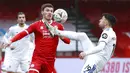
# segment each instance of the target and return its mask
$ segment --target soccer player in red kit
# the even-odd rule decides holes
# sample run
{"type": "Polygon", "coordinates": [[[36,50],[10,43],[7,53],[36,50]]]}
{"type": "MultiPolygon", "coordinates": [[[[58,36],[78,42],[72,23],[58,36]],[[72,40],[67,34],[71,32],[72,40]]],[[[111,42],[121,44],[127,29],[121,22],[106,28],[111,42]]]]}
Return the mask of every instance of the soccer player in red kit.
{"type": "Polygon", "coordinates": [[[60,37],[62,41],[68,44],[70,43],[70,39],[69,39],[65,37],[52,36],[48,29],[47,28],[45,22],[46,22],[53,26],[57,26],[59,30],[63,30],[64,29],[62,25],[62,24],[59,23],[52,20],[54,8],[52,4],[46,3],[48,4],[43,4],[41,7],[41,13],[43,17],[43,19],[35,22],[30,25],[27,29],[21,32],[15,36],[11,39],[9,44],[10,44],[16,41],[21,39],[27,35],[31,33],[34,33],[35,35],[35,49],[33,54],[32,61],[30,66],[29,73],[55,73],[54,70],[54,64],[56,55],[56,51],[59,39],[60,37]]]}

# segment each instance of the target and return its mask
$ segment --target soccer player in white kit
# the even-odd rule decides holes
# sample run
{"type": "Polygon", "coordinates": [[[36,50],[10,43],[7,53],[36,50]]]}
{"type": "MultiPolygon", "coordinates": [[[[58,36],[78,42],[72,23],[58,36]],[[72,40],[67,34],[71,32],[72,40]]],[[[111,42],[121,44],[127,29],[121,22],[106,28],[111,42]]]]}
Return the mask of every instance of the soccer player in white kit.
{"type": "Polygon", "coordinates": [[[79,55],[80,59],[84,59],[85,61],[84,65],[81,71],[81,73],[96,73],[100,72],[103,68],[104,66],[108,61],[111,57],[114,51],[116,44],[116,35],[112,28],[113,25],[116,24],[116,19],[113,15],[106,13],[105,12],[99,22],[99,26],[103,31],[98,42],[98,45],[96,46],[95,47],[89,38],[86,33],[82,32],[65,31],[61,31],[59,30],[55,27],[53,27],[49,25],[48,27],[52,33],[53,32],[56,35],[63,36],[67,37],[73,40],[77,40],[80,41],[81,44],[83,49],[83,53],[82,51],[79,55]]]}
{"type": "MultiPolygon", "coordinates": [[[[32,57],[31,55],[33,52],[33,46],[32,48],[33,44],[32,46],[33,42],[32,44],[33,37],[32,39],[33,35],[34,34],[30,35],[29,35],[24,38],[23,39],[18,41],[11,44],[11,47],[7,47],[5,51],[5,56],[4,61],[2,67],[3,72],[15,73],[18,72],[18,68],[20,65],[20,67],[22,71],[22,72],[27,73],[30,65],[31,57],[32,57]]],[[[10,27],[8,32],[5,34],[4,39],[4,40],[8,40],[20,32],[26,29],[27,27],[28,29],[28,25],[26,24],[25,23],[26,20],[25,15],[23,12],[19,12],[17,16],[18,19],[17,20],[18,24],[15,25],[10,27]]]]}

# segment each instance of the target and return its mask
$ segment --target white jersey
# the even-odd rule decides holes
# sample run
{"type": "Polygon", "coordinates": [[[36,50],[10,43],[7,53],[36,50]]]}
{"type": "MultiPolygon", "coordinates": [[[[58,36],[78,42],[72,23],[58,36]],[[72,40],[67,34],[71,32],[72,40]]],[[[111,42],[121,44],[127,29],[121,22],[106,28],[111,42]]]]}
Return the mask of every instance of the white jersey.
{"type": "Polygon", "coordinates": [[[115,49],[116,43],[116,39],[117,41],[116,35],[112,28],[108,28],[104,29],[99,40],[99,42],[105,42],[106,44],[103,50],[97,53],[95,53],[103,57],[108,60],[110,59],[113,54],[113,53],[115,49]]]}
{"type": "MultiPolygon", "coordinates": [[[[16,47],[14,49],[8,48],[6,48],[6,51],[10,52],[12,56],[16,57],[15,56],[17,57],[18,55],[19,58],[25,56],[23,55],[27,55],[29,51],[30,47],[31,40],[30,42],[31,38],[31,36],[29,35],[25,36],[27,37],[22,38],[22,39],[15,42],[10,45],[16,47]]],[[[24,24],[24,27],[20,27],[18,23],[17,25],[10,27],[9,30],[5,35],[6,38],[9,39],[13,37],[20,32],[26,29],[27,27],[28,29],[28,25],[24,24]]]]}

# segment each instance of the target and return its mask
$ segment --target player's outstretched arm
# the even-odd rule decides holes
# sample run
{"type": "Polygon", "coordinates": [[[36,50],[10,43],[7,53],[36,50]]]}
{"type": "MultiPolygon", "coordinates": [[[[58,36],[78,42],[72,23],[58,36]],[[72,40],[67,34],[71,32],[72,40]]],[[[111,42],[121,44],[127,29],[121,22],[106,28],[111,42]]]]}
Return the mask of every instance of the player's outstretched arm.
{"type": "Polygon", "coordinates": [[[86,51],[85,50],[86,55],[89,55],[97,53],[103,50],[106,44],[105,42],[99,42],[99,44],[95,47],[93,48],[95,49],[90,49],[86,51]]]}
{"type": "Polygon", "coordinates": [[[32,24],[25,30],[24,30],[13,37],[13,38],[9,41],[14,42],[21,39],[27,35],[32,33],[34,30],[35,32],[36,26],[35,24],[38,22],[36,22],[32,24]]]}
{"type": "Polygon", "coordinates": [[[25,36],[29,34],[26,32],[28,30],[25,30],[19,33],[10,40],[12,42],[14,42],[21,39],[25,36]]]}
{"type": "Polygon", "coordinates": [[[81,52],[79,55],[80,60],[81,59],[84,59],[85,56],[97,53],[103,50],[106,44],[105,42],[100,42],[95,48],[94,46],[92,50],[91,47],[89,50],[81,52]]]}

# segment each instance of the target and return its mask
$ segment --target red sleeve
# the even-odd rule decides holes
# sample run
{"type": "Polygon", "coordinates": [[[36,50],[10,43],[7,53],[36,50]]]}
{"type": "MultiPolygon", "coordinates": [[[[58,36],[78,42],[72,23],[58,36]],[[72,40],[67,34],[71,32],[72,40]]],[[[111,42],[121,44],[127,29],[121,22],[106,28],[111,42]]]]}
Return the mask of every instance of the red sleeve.
{"type": "Polygon", "coordinates": [[[26,31],[23,31],[19,33],[13,37],[13,38],[9,41],[14,42],[21,39],[28,34],[27,33],[26,31]]]}
{"type": "MultiPolygon", "coordinates": [[[[60,39],[62,40],[62,41],[67,44],[70,44],[70,39],[66,37],[64,37],[60,39]]],[[[59,24],[58,27],[59,30],[64,30],[64,28],[62,24],[59,24]]]]}
{"type": "Polygon", "coordinates": [[[13,37],[13,38],[9,41],[14,42],[21,39],[27,35],[33,32],[35,30],[34,26],[35,28],[35,24],[31,24],[27,29],[19,33],[13,37]]]}
{"type": "Polygon", "coordinates": [[[65,37],[61,39],[64,43],[69,44],[70,44],[70,39],[65,37]]]}
{"type": "Polygon", "coordinates": [[[62,24],[58,24],[58,29],[60,30],[64,30],[64,26],[62,24]]]}

